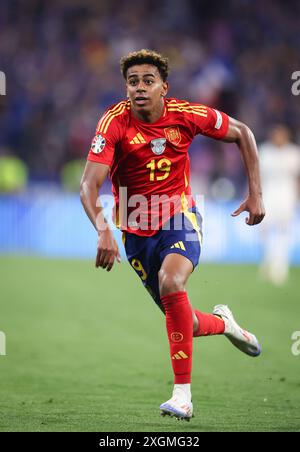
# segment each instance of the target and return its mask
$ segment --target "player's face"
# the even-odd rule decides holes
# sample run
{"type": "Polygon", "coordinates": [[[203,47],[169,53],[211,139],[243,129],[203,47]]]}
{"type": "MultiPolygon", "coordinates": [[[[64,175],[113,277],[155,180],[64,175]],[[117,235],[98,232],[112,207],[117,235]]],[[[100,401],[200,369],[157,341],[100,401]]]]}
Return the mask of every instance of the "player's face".
{"type": "Polygon", "coordinates": [[[126,83],[127,93],[134,109],[139,112],[143,112],[147,113],[161,105],[163,97],[167,94],[168,87],[168,83],[163,81],[157,67],[149,64],[143,64],[141,65],[136,65],[129,68],[127,72],[127,79],[126,83]]]}
{"type": "Polygon", "coordinates": [[[272,143],[279,148],[283,147],[290,142],[290,134],[289,130],[286,126],[282,125],[278,125],[278,126],[274,128],[271,132],[270,136],[271,140],[272,143]]]}

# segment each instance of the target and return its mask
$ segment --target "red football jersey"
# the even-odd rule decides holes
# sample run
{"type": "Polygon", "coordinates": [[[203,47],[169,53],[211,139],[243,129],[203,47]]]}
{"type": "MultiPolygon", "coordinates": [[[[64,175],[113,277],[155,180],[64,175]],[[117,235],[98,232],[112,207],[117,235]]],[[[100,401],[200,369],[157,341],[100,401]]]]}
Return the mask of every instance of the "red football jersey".
{"type": "Polygon", "coordinates": [[[190,162],[188,152],[189,147],[195,135],[200,134],[221,140],[227,134],[229,118],[226,114],[206,106],[172,98],[166,99],[163,113],[159,120],[154,123],[145,123],[132,115],[130,101],[123,101],[108,109],[99,121],[88,157],[89,161],[110,165],[110,176],[112,181],[116,207],[115,216],[115,222],[120,229],[142,236],[152,236],[172,216],[193,206],[194,202],[191,196],[190,181],[190,162]]]}

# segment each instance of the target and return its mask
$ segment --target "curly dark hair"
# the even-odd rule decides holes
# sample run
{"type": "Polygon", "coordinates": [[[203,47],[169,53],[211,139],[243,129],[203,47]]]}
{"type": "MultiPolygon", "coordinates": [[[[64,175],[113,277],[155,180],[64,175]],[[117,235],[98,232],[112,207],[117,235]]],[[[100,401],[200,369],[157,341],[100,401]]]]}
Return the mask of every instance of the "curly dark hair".
{"type": "Polygon", "coordinates": [[[134,65],[149,64],[156,66],[159,72],[161,77],[164,82],[167,80],[169,73],[169,63],[168,59],[155,51],[146,49],[142,49],[142,50],[130,53],[126,56],[121,58],[120,64],[121,71],[126,81],[127,74],[127,70],[134,65]]]}

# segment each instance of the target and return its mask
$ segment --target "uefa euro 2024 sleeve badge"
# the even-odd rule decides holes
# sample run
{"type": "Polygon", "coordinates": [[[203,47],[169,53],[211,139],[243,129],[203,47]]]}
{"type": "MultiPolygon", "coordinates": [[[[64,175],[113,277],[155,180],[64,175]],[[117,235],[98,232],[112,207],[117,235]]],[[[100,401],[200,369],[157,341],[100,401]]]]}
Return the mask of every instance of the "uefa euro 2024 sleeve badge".
{"type": "Polygon", "coordinates": [[[106,142],[105,138],[103,137],[100,134],[95,136],[92,142],[91,149],[93,153],[98,154],[102,152],[105,146],[106,142]]]}
{"type": "Polygon", "coordinates": [[[159,155],[163,154],[164,150],[165,152],[166,144],[166,139],[164,138],[160,138],[156,139],[153,139],[151,142],[151,148],[154,154],[159,155]]]}

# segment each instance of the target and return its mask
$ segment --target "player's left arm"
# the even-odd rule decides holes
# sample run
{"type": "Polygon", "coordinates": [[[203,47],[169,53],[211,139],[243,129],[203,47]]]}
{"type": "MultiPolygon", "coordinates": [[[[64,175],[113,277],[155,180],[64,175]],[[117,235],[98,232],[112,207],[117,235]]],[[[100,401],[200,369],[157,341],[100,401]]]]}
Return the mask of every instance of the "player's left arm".
{"type": "Polygon", "coordinates": [[[247,173],[249,186],[249,193],[247,198],[241,205],[232,215],[234,217],[239,216],[243,211],[249,212],[249,216],[246,220],[246,223],[250,226],[261,224],[265,216],[265,210],[262,195],[262,190],[260,173],[258,152],[255,138],[253,132],[243,123],[229,117],[229,122],[227,134],[225,136],[222,140],[226,142],[236,143],[239,148],[247,173]]]}

